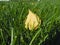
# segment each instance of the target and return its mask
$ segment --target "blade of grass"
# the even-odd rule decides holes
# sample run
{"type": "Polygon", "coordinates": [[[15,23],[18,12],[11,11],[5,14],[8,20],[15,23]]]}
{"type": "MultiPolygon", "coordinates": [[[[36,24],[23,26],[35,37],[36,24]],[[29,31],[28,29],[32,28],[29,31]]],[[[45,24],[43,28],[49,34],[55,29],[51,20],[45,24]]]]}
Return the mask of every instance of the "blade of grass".
{"type": "Polygon", "coordinates": [[[35,37],[34,35],[31,41],[30,41],[29,45],[32,45],[33,42],[39,33],[40,33],[41,29],[40,27],[40,31],[39,29],[36,34],[35,33],[35,37]]]}
{"type": "Polygon", "coordinates": [[[37,44],[40,45],[41,45],[42,42],[46,40],[45,39],[48,37],[48,33],[44,38],[43,40],[39,40],[41,41],[37,44]]]}
{"type": "Polygon", "coordinates": [[[6,45],[3,34],[2,29],[0,29],[2,38],[3,40],[2,45],[6,45]]]}
{"type": "Polygon", "coordinates": [[[11,28],[11,44],[9,45],[13,45],[13,28],[11,28]]]}

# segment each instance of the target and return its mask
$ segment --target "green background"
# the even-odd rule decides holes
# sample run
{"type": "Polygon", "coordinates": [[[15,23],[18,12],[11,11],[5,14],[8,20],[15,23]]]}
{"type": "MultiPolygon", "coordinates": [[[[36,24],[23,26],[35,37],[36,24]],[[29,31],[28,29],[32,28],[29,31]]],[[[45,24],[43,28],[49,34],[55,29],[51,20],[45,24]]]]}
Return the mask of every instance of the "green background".
{"type": "MultiPolygon", "coordinates": [[[[2,1],[0,2],[0,45],[45,45],[46,42],[46,45],[55,45],[55,44],[52,43],[52,42],[55,42],[53,40],[55,40],[57,44],[56,45],[59,45],[59,43],[58,44],[56,40],[58,39],[55,40],[57,34],[60,34],[60,0],[40,0],[39,2],[38,0],[30,0],[29,2],[28,0],[22,1],[20,0],[17,1],[16,0],[12,0],[7,2],[5,1],[5,2],[3,2],[2,1]],[[30,9],[31,11],[38,15],[41,19],[42,22],[41,23],[40,27],[36,30],[31,31],[29,29],[25,29],[25,27],[24,27],[24,21],[26,19],[26,17],[28,15],[28,11],[30,9]],[[46,41],[49,41],[50,40],[50,42],[48,43],[46,41]]],[[[59,35],[58,36],[59,36],[59,35]]],[[[58,41],[59,42],[59,41],[58,41]]]]}

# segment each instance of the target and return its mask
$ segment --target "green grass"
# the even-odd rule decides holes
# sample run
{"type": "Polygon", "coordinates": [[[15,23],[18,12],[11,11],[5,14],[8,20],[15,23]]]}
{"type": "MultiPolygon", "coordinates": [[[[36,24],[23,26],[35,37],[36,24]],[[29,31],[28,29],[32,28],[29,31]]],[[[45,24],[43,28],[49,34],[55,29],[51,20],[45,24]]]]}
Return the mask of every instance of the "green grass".
{"type": "Polygon", "coordinates": [[[38,1],[23,1],[19,2],[21,1],[17,2],[19,1],[15,2],[11,1],[13,2],[0,2],[0,45],[42,45],[42,43],[49,39],[51,38],[49,37],[54,38],[55,34],[56,36],[56,31],[57,29],[60,33],[60,20],[59,22],[60,18],[60,1],[58,0],[42,0],[38,1]],[[24,24],[24,19],[25,21],[27,14],[28,16],[28,9],[29,9],[40,17],[42,21],[41,24],[41,25],[37,30],[31,31],[29,29],[25,29],[24,24]],[[31,4],[34,3],[33,5],[31,4]]]}

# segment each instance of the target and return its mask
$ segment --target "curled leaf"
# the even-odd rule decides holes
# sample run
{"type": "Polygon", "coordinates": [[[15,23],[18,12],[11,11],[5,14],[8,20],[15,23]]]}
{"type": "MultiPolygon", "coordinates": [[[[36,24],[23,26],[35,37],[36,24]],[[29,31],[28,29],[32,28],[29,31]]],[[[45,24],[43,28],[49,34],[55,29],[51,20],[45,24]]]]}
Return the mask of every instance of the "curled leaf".
{"type": "Polygon", "coordinates": [[[41,23],[41,21],[38,16],[29,10],[29,12],[27,16],[27,18],[25,22],[25,28],[31,30],[35,29],[36,30],[41,23]]]}

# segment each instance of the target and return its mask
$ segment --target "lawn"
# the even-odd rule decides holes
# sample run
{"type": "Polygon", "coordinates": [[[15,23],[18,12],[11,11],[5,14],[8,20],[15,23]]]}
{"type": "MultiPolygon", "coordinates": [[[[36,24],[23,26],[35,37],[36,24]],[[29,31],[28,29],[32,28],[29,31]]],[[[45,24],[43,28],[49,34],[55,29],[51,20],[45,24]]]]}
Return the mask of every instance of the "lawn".
{"type": "Polygon", "coordinates": [[[4,1],[0,2],[0,45],[60,45],[60,35],[59,37],[60,33],[60,20],[59,22],[60,18],[60,0],[39,0],[41,1],[37,0],[33,1],[35,0],[17,0],[19,1],[13,0],[14,1],[10,0],[12,1],[5,2],[7,1],[3,2],[4,1]],[[25,24],[26,16],[28,15],[28,11],[29,9],[38,16],[41,20],[41,24],[38,29],[32,31],[28,29],[25,28],[25,24]]]}

